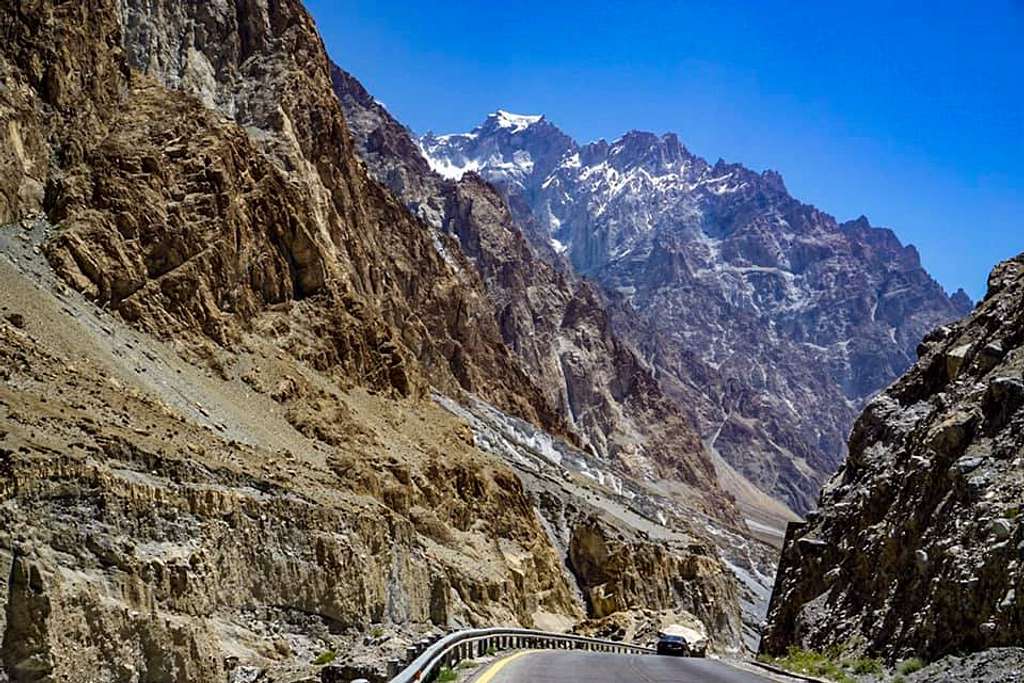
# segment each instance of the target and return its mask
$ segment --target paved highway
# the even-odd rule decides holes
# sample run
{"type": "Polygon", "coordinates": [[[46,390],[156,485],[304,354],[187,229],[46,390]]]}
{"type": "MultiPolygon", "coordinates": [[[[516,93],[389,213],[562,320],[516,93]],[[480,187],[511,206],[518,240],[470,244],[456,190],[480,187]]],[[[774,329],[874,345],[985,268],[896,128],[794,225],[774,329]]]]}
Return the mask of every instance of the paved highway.
{"type": "Polygon", "coordinates": [[[474,679],[474,683],[737,683],[771,683],[772,679],[738,669],[714,660],[695,658],[685,658],[562,651],[529,651],[515,654],[486,668],[474,679]]]}

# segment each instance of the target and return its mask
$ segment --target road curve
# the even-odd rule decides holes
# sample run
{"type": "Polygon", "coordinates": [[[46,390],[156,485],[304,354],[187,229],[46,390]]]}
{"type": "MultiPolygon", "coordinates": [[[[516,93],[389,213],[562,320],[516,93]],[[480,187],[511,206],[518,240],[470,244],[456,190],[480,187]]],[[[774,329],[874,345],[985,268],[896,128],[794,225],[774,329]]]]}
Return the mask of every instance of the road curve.
{"type": "Polygon", "coordinates": [[[596,683],[771,683],[771,679],[738,669],[717,661],[708,659],[563,651],[531,651],[517,654],[491,665],[474,678],[474,683],[571,683],[575,682],[596,683]]]}

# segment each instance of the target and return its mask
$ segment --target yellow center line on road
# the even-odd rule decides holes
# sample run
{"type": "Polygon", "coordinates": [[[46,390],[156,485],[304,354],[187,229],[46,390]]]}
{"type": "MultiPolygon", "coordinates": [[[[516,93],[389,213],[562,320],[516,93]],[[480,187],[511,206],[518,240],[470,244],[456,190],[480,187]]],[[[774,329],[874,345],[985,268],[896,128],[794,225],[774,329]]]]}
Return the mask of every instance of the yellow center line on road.
{"type": "Polygon", "coordinates": [[[505,666],[511,662],[523,656],[537,652],[537,650],[526,650],[514,654],[496,662],[479,677],[475,683],[489,683],[500,671],[505,666]]]}

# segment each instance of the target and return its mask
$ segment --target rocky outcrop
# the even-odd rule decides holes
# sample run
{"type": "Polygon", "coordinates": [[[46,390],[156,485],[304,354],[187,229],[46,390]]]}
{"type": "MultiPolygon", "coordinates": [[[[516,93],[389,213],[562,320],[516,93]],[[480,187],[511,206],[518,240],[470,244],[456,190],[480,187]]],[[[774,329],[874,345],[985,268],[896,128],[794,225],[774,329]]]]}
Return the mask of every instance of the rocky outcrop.
{"type": "Polygon", "coordinates": [[[906,677],[910,683],[945,683],[949,681],[970,681],[974,683],[1016,683],[1024,673],[1024,648],[1018,647],[994,648],[981,652],[964,655],[951,655],[906,677]]]}
{"type": "Polygon", "coordinates": [[[1019,644],[1024,636],[1024,528],[1019,521],[1024,478],[1024,266],[1023,255],[998,266],[990,277],[987,296],[970,316],[958,323],[937,328],[920,343],[918,363],[902,378],[868,405],[852,431],[849,460],[822,492],[818,514],[790,531],[782,558],[762,648],[779,653],[791,645],[816,648],[835,646],[878,654],[892,660],[915,655],[932,661],[946,654],[1019,644]]]}
{"type": "MultiPolygon", "coordinates": [[[[599,290],[561,266],[552,250],[538,254],[522,233],[537,229],[534,220],[516,216],[499,193],[479,176],[471,172],[456,180],[444,177],[445,168],[431,168],[410,132],[393,118],[353,77],[335,66],[332,79],[360,152],[374,176],[391,188],[407,207],[432,225],[439,240],[455,236],[463,252],[482,275],[504,341],[528,370],[549,403],[589,451],[624,468],[632,476],[648,480],[668,479],[688,485],[696,505],[706,513],[733,523],[738,521],[734,506],[719,486],[711,460],[681,408],[664,394],[651,369],[615,331],[599,290]]],[[[480,136],[495,148],[486,153],[502,154],[506,143],[517,141],[516,121],[507,115],[491,117],[487,125],[496,138],[480,136]]],[[[559,155],[559,145],[551,143],[539,163],[555,164],[559,155]]],[[[551,125],[533,121],[521,133],[531,136],[536,129],[551,125]]],[[[506,183],[522,181],[511,176],[500,180],[506,183]]],[[[499,183],[492,172],[487,179],[499,183]]]]}
{"type": "Polygon", "coordinates": [[[564,254],[579,273],[595,278],[618,303],[615,327],[655,369],[666,392],[688,407],[706,442],[745,478],[800,512],[810,508],[822,482],[842,463],[849,429],[863,402],[910,366],[917,343],[927,330],[966,313],[970,306],[962,293],[950,299],[922,268],[916,250],[902,246],[890,231],[871,227],[864,218],[844,224],[790,196],[777,172],[755,173],[737,164],[710,163],[690,153],[675,136],[632,131],[611,143],[601,140],[580,147],[545,119],[497,112],[470,133],[423,137],[420,144],[433,167],[455,178],[474,171],[502,188],[514,210],[529,217],[524,233],[544,248],[564,254]]]}
{"type": "Polygon", "coordinates": [[[568,553],[568,562],[587,601],[589,617],[599,619],[621,612],[648,610],[682,610],[697,617],[701,623],[714,632],[719,646],[739,642],[740,622],[734,581],[707,545],[693,544],[688,547],[674,547],[628,537],[595,517],[583,520],[573,528],[568,553]]]}

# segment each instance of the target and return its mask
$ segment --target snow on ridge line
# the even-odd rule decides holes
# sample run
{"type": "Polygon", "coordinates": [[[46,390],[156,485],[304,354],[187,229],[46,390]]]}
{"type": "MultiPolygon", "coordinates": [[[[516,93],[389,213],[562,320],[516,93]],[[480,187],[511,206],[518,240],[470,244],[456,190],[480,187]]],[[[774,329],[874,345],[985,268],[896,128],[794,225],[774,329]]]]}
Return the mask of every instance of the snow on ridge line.
{"type": "Polygon", "coordinates": [[[480,170],[480,163],[475,160],[471,160],[460,166],[454,163],[450,159],[435,157],[429,154],[424,149],[420,148],[421,153],[428,163],[431,170],[445,178],[451,180],[459,180],[468,172],[476,172],[480,170]]]}
{"type": "Polygon", "coordinates": [[[497,111],[489,115],[487,119],[494,119],[499,127],[509,129],[514,133],[522,132],[532,125],[539,122],[543,119],[543,115],[529,115],[515,114],[499,108],[497,111]]]}

